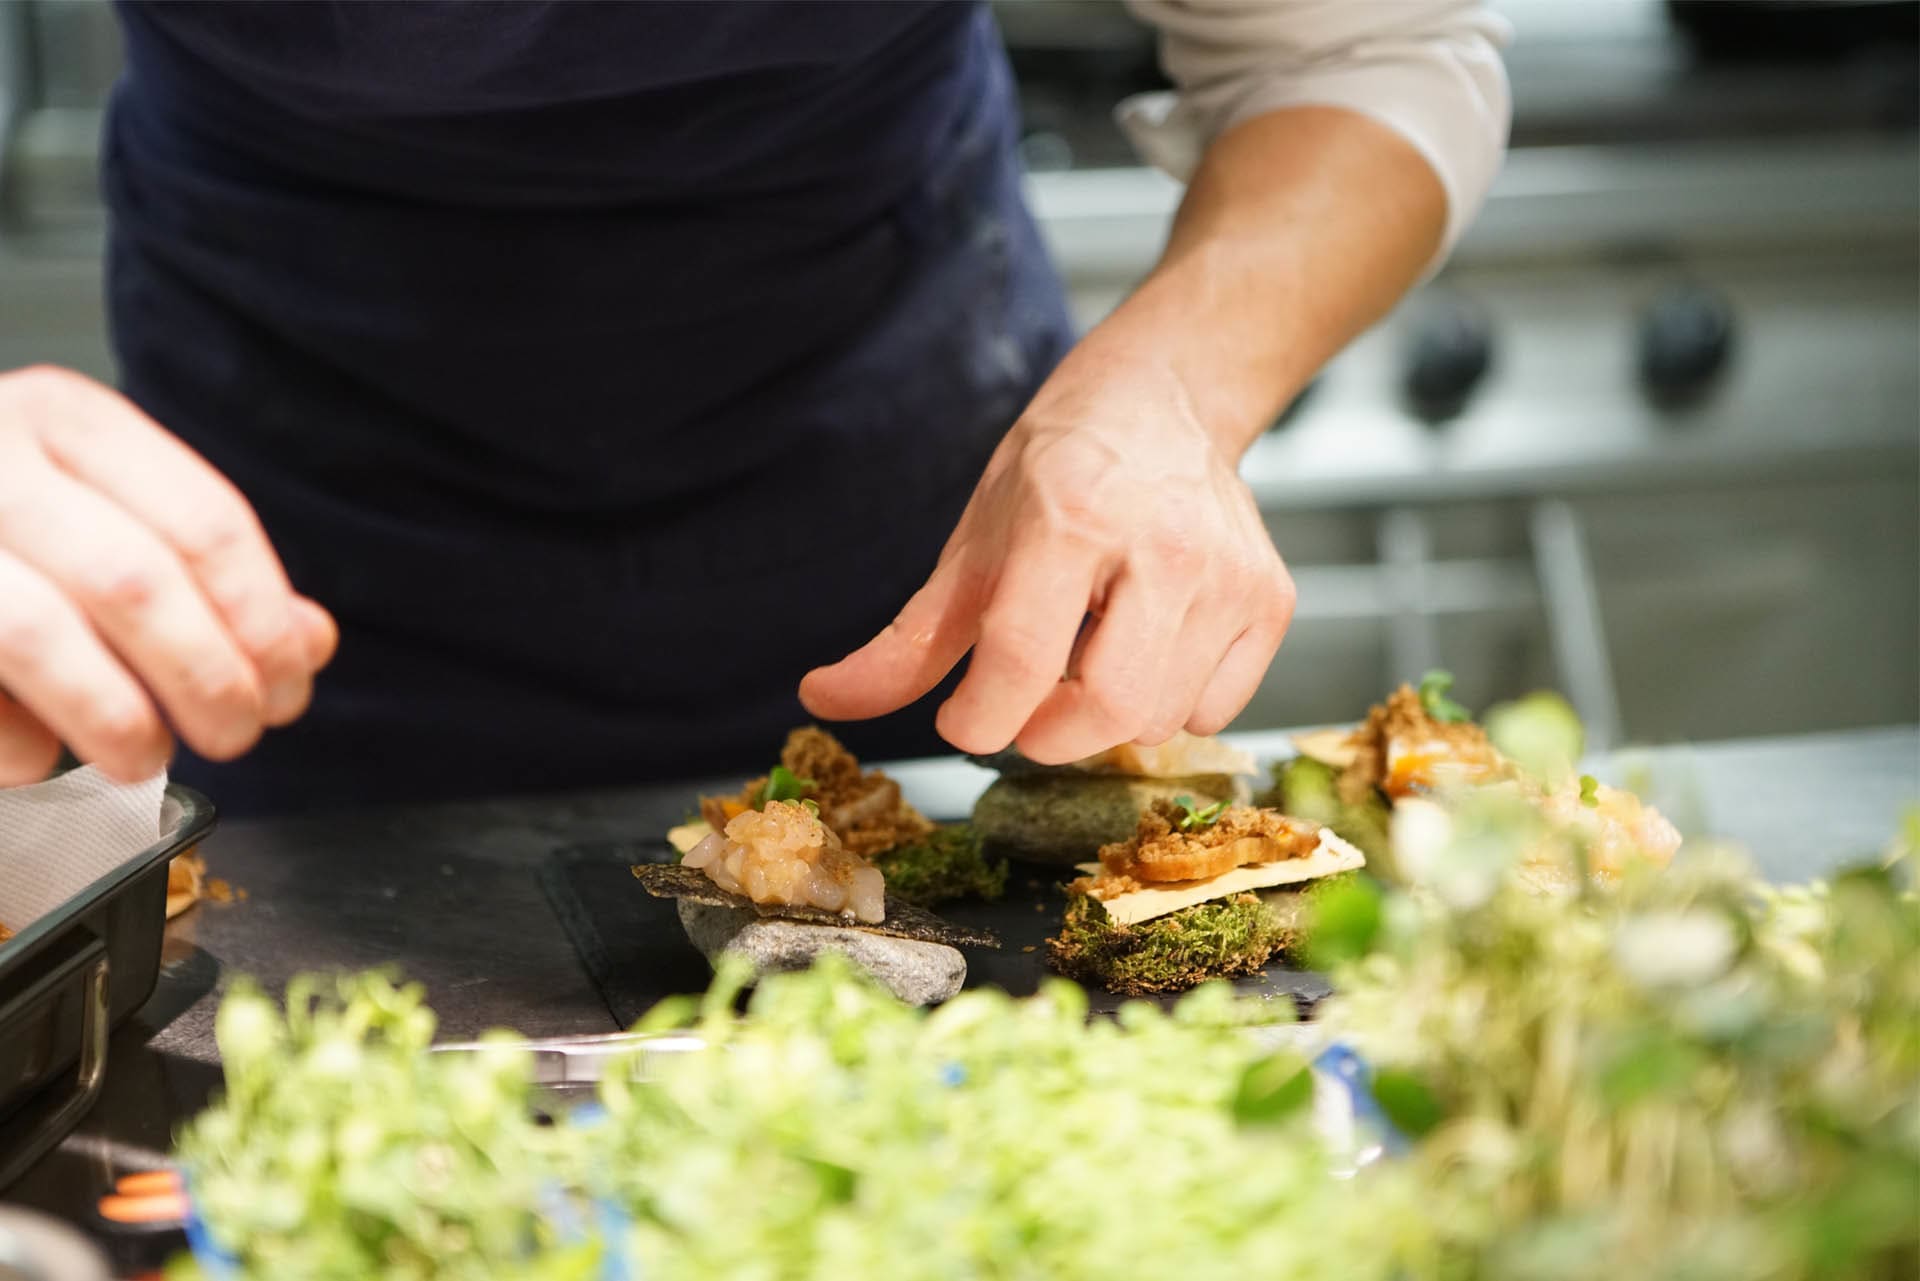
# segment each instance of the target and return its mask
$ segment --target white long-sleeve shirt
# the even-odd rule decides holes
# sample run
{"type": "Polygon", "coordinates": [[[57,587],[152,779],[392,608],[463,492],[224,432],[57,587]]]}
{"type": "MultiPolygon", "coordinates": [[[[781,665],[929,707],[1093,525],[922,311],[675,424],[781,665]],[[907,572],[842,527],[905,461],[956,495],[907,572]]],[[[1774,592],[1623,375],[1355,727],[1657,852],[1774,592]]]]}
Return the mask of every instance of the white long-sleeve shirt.
{"type": "Polygon", "coordinates": [[[1440,255],[1443,259],[1478,209],[1500,166],[1510,122],[1510,90],[1498,51],[1511,35],[1507,23],[1478,0],[1126,0],[1131,11],[1160,30],[1161,62],[1177,91],[1130,97],[1116,109],[1119,120],[1142,159],[1184,181],[1190,177],[1209,141],[1234,125],[1269,110],[1308,105],[1337,106],[1363,114],[1398,132],[1429,162],[1447,194],[1448,218],[1440,255]]]}

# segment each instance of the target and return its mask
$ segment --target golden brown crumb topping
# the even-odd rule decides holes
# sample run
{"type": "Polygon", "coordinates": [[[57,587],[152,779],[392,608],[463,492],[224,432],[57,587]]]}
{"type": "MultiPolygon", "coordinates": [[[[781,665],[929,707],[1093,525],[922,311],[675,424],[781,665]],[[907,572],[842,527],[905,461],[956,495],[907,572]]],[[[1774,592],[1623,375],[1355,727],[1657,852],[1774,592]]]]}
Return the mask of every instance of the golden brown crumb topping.
{"type": "Polygon", "coordinates": [[[1133,838],[1101,847],[1099,856],[1105,879],[1125,877],[1134,881],[1159,883],[1205,879],[1245,865],[1305,857],[1319,846],[1319,827],[1272,810],[1241,805],[1227,806],[1214,821],[1180,827],[1188,812],[1173,803],[1158,800],[1140,819],[1133,838]]]}
{"type": "Polygon", "coordinates": [[[1084,894],[1103,901],[1110,900],[1146,888],[1144,884],[1127,875],[1108,875],[1104,873],[1097,876],[1082,876],[1067,884],[1066,890],[1069,895],[1084,894]]]}
{"type": "MultiPolygon", "coordinates": [[[[897,783],[879,770],[862,770],[857,759],[832,734],[811,725],[791,732],[781,754],[781,764],[795,776],[811,782],[804,795],[820,806],[820,818],[837,835],[846,849],[865,858],[922,839],[933,831],[934,825],[903,798],[897,783]]],[[[744,811],[755,808],[768,781],[766,775],[752,780],[734,797],[701,797],[701,815],[716,832],[744,811]]]]}

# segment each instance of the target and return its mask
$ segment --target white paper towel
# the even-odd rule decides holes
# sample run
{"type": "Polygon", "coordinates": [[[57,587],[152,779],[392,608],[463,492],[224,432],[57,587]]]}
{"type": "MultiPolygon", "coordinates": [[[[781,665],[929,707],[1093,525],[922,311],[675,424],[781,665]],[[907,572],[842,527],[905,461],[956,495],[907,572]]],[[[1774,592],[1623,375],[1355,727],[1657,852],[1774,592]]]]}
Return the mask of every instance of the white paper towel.
{"type": "Polygon", "coordinates": [[[160,834],[166,774],[135,784],[114,783],[92,766],[83,766],[36,785],[0,789],[0,923],[16,933],[124,862],[155,844],[160,834]]]}

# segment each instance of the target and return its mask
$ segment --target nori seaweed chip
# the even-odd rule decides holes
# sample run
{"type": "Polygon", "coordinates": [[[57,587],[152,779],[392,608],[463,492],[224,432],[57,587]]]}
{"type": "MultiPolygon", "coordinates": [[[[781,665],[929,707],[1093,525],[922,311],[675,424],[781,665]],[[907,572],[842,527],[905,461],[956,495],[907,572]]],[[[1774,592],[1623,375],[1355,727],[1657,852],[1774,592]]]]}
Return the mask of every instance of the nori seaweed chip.
{"type": "Polygon", "coordinates": [[[811,906],[756,903],[746,897],[725,891],[701,870],[678,864],[648,864],[633,865],[632,873],[654,897],[688,900],[718,906],[750,909],[765,917],[861,930],[872,933],[954,946],[1001,948],[1001,940],[990,932],[952,924],[889,893],[885,900],[885,920],[877,924],[855,921],[839,913],[811,906]]]}

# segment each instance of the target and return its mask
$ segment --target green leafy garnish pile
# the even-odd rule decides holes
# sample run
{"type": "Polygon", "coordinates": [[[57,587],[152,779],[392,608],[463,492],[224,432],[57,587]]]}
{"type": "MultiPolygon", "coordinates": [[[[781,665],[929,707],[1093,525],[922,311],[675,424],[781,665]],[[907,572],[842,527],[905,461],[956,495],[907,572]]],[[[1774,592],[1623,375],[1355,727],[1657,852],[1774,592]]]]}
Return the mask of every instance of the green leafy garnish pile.
{"type": "Polygon", "coordinates": [[[690,1024],[713,1048],[695,1057],[650,1060],[646,1080],[614,1066],[600,1090],[605,1115],[591,1124],[564,1118],[544,1131],[521,1119],[529,1065],[509,1052],[485,1068],[418,1054],[418,1039],[354,1038],[378,994],[359,984],[343,988],[335,1035],[293,1033],[253,997],[246,1016],[261,1025],[260,1053],[229,1062],[230,1095],[191,1129],[181,1148],[211,1227],[237,1256],[244,1279],[512,1277],[527,1281],[601,1277],[579,1247],[539,1239],[535,1211],[555,1185],[585,1187],[629,1219],[607,1244],[647,1281],[748,1277],[779,1281],[1158,1277],[1282,1275],[1316,1281],[1386,1281],[1387,1265],[1352,1267],[1379,1229],[1350,1208],[1352,1186],[1330,1178],[1311,1127],[1305,1059],[1251,1040],[1242,1025],[1284,1013],[1210,988],[1189,994],[1171,1014],[1137,1004],[1113,1020],[1088,1021],[1085,993],[1058,981],[1026,1001],[991,991],[968,992],[930,1014],[898,1004],[830,955],[811,972],[765,978],[743,1016],[734,1013],[743,972],[727,963],[704,1001],[669,1001],[642,1026],[655,1031],[690,1024]],[[337,1069],[314,1061],[352,1058],[365,1086],[314,1089],[337,1069]],[[467,1107],[483,1112],[465,1132],[441,1116],[467,1107]],[[448,1261],[436,1270],[414,1247],[437,1242],[448,1261]]]}
{"type": "Polygon", "coordinates": [[[1871,1278],[1910,1275],[1920,1246],[1920,903],[1881,868],[1843,875],[1826,886],[1771,890],[1704,849],[1666,873],[1632,876],[1618,893],[1541,897],[1506,884],[1471,907],[1446,907],[1435,897],[1391,896],[1373,913],[1350,911],[1334,933],[1358,960],[1340,968],[1320,1018],[1369,1057],[1417,1144],[1397,1173],[1426,1188],[1432,1264],[1409,1275],[1595,1281],[1623,1278],[1871,1278]]]}
{"type": "Polygon", "coordinates": [[[1089,1022],[1084,994],[1057,982],[1030,1001],[971,991],[930,1014],[904,1009],[832,970],[762,985],[745,1020],[711,1000],[696,1027],[721,1048],[711,1061],[667,1069],[657,1085],[607,1090],[613,1142],[605,1152],[624,1202],[648,1208],[635,1234],[638,1271],[652,1281],[699,1277],[1081,1279],[1124,1277],[1384,1277],[1382,1268],[1352,1270],[1343,1263],[1368,1232],[1357,1216],[1334,1211],[1354,1194],[1330,1179],[1309,1128],[1300,1057],[1264,1052],[1235,1027],[1259,1013],[1214,988],[1190,995],[1171,1016],[1136,1005],[1115,1021],[1089,1022]],[[1301,1231],[1318,1213],[1331,1216],[1326,1233],[1301,1231]]]}
{"type": "Polygon", "coordinates": [[[479,1056],[426,1055],[436,1022],[418,985],[398,986],[376,973],[337,981],[299,977],[290,986],[284,1013],[250,984],[238,982],[221,1004],[215,1027],[227,1082],[223,1100],[184,1129],[177,1148],[199,1210],[221,1243],[241,1255],[246,1278],[300,1281],[353,1278],[520,1278],[544,1281],[595,1277],[602,1247],[592,1241],[567,1243],[557,1229],[545,1188],[573,1181],[583,1154],[563,1129],[538,1126],[531,1107],[531,1062],[525,1051],[500,1043],[479,1056]]]}
{"type": "Polygon", "coordinates": [[[1185,991],[1206,978],[1250,975],[1261,970],[1294,937],[1277,915],[1252,893],[1192,906],[1172,914],[1132,925],[1115,924],[1099,901],[1090,895],[1076,894],[1069,898],[1060,932],[1047,941],[1048,963],[1060,974],[1131,997],[1185,991]]]}
{"type": "Polygon", "coordinates": [[[877,855],[874,861],[882,871],[889,892],[910,903],[927,908],[958,899],[975,898],[992,901],[1003,897],[1008,873],[1007,860],[986,858],[978,834],[967,824],[941,825],[922,840],[877,855]]]}
{"type": "MultiPolygon", "coordinates": [[[[1139,1002],[1092,1022],[1081,990],[1057,982],[1030,1000],[972,991],[930,1013],[899,1005],[831,955],[809,973],[767,977],[740,1014],[741,967],[725,962],[706,998],[665,1001],[642,1030],[692,1027],[710,1048],[607,1068],[599,1117],[532,1121],[529,1056],[505,1045],[477,1058],[424,1055],[433,1024],[417,992],[376,977],[294,988],[286,1016],[250,988],[236,987],[218,1017],[227,1093],[183,1133],[179,1150],[201,1213],[246,1280],[490,1278],[598,1281],[602,1251],[649,1281],[741,1276],[763,1281],[1091,1281],[1116,1277],[1394,1281],[1862,1281],[1911,1276],[1920,1238],[1920,902],[1884,867],[1847,873],[1824,885],[1775,891],[1706,850],[1666,872],[1628,875],[1616,890],[1540,896],[1485,873],[1496,840],[1477,829],[1437,856],[1448,893],[1385,891],[1359,876],[1313,891],[1312,957],[1332,966],[1335,991],[1319,1022],[1371,1065],[1374,1099],[1405,1141],[1402,1152],[1354,1169],[1350,1151],[1325,1149],[1302,1058],[1242,1026],[1285,1011],[1209,984],[1166,1014],[1139,1002]]],[[[1114,934],[1088,899],[1079,924],[1114,934]]]]}

